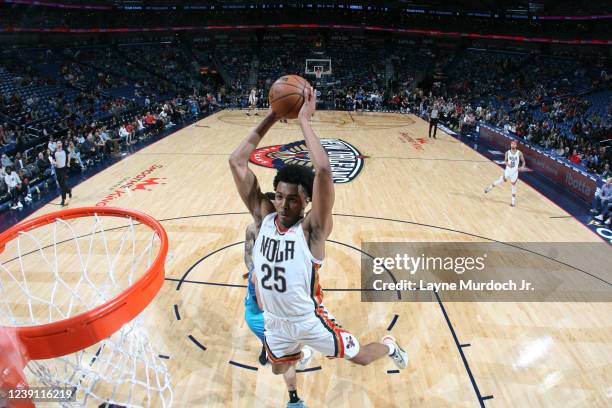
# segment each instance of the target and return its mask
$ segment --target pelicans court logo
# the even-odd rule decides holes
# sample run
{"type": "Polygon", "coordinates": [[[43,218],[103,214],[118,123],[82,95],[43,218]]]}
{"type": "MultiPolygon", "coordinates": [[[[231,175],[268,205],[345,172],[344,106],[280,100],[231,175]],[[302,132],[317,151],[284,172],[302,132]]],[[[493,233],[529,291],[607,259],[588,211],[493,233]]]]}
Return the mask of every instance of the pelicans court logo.
{"type": "MultiPolygon", "coordinates": [[[[356,148],[347,142],[339,139],[320,139],[321,144],[327,153],[329,158],[332,171],[333,179],[335,183],[346,183],[351,181],[358,176],[364,164],[364,159],[368,156],[363,156],[356,148]]],[[[294,142],[282,145],[276,145],[259,148],[252,152],[250,157],[250,161],[255,164],[264,167],[278,169],[287,164],[294,164],[312,167],[308,151],[304,140],[294,142]]]]}

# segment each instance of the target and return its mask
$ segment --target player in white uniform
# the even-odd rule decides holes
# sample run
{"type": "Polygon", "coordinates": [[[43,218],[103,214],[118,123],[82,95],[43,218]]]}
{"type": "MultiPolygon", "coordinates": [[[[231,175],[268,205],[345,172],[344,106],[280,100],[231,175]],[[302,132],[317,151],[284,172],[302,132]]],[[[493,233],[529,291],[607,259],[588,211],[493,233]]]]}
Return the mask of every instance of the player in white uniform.
{"type": "MultiPolygon", "coordinates": [[[[253,272],[253,260],[252,255],[255,242],[261,225],[254,222],[247,226],[245,240],[245,252],[244,257],[245,263],[249,272],[242,276],[248,279],[247,291],[247,295],[245,299],[245,319],[250,329],[261,341],[264,344],[264,325],[263,306],[260,299],[257,295],[259,292],[257,288],[258,283],[255,275],[253,272]]],[[[287,386],[289,392],[294,392],[297,400],[296,383],[297,383],[296,372],[296,368],[301,369],[306,368],[312,355],[312,350],[306,346],[302,350],[303,358],[297,363],[296,367],[291,367],[283,374],[283,378],[287,386]]],[[[264,366],[267,362],[267,353],[264,345],[263,348],[259,358],[260,363],[264,366]]],[[[303,402],[298,401],[289,404],[290,407],[295,408],[304,407],[303,402]]],[[[274,199],[274,193],[266,193],[266,197],[270,200],[274,199]]]]}
{"type": "MultiPolygon", "coordinates": [[[[261,222],[261,227],[253,249],[253,261],[257,282],[258,296],[263,305],[265,325],[265,344],[274,374],[283,374],[301,358],[300,346],[305,345],[329,357],[345,358],[359,365],[366,365],[385,356],[390,356],[399,369],[407,366],[407,354],[400,347],[392,336],[385,336],[381,343],[360,344],[355,336],[341,327],[322,304],[323,297],[317,274],[325,255],[325,242],[332,230],[332,212],[335,194],[330,164],[326,153],[308,122],[315,110],[316,100],[312,87],[306,87],[305,101],[297,117],[315,170],[314,175],[307,167],[286,165],[279,170],[274,180],[275,196],[274,204],[265,199],[255,176],[248,166],[249,157],[266,133],[279,118],[272,110],[231,155],[230,166],[239,194],[256,222],[261,222]],[[313,204],[308,214],[304,215],[309,201],[313,204]]],[[[297,391],[290,392],[290,403],[297,395],[297,391]]]]}
{"type": "MultiPolygon", "coordinates": [[[[255,88],[252,88],[249,95],[249,105],[247,113],[250,116],[252,110],[256,109],[257,105],[257,99],[258,101],[256,90],[255,88]]],[[[255,111],[255,115],[258,115],[257,111],[256,113],[255,111]]]]}
{"type": "Polygon", "coordinates": [[[517,149],[518,142],[514,140],[511,143],[511,149],[506,152],[505,157],[505,164],[506,166],[503,175],[484,190],[485,194],[489,192],[496,186],[509,180],[512,184],[511,188],[512,192],[511,206],[516,206],[516,183],[518,180],[519,170],[524,170],[526,163],[522,152],[517,149]]]}

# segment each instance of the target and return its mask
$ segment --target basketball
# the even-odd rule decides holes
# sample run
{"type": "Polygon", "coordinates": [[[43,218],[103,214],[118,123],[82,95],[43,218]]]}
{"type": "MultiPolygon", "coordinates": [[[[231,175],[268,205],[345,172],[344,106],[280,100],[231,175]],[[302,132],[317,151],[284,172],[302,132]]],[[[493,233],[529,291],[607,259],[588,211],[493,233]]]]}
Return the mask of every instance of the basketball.
{"type": "Polygon", "coordinates": [[[270,105],[273,111],[283,118],[288,119],[293,119],[297,117],[304,101],[304,90],[308,83],[304,78],[296,75],[285,75],[274,82],[269,91],[269,99],[270,105]]]}

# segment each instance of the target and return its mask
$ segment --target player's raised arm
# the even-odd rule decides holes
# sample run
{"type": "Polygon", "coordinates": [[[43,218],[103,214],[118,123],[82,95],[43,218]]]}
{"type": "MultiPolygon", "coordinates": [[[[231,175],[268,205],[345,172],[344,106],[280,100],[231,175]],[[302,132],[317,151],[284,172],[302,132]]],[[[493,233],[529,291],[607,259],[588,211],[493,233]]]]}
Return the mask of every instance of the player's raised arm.
{"type": "Polygon", "coordinates": [[[263,137],[278,119],[275,113],[270,109],[268,113],[256,128],[251,131],[247,137],[230,156],[229,162],[233,177],[238,191],[243,201],[255,220],[261,220],[265,215],[273,210],[271,203],[266,199],[260,188],[257,180],[253,172],[249,169],[248,165],[249,157],[252,152],[258,145],[263,137]]]}
{"type": "Polygon", "coordinates": [[[314,90],[310,86],[305,89],[305,100],[298,116],[298,121],[303,133],[311,161],[315,170],[312,199],[312,208],[308,216],[308,223],[314,238],[326,239],[332,231],[332,212],[334,201],[334,188],[331,168],[328,157],[318,138],[315,134],[310,125],[309,120],[316,108],[316,98],[314,90]]]}

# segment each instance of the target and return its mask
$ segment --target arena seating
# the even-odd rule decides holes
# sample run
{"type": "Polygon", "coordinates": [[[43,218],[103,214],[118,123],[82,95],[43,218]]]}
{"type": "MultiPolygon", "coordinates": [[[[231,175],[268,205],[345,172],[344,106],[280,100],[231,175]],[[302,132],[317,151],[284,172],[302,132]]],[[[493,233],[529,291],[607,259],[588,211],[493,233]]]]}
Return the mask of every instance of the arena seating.
{"type": "MultiPolygon", "coordinates": [[[[0,97],[1,150],[13,157],[18,151],[27,160],[28,168],[22,175],[29,179],[31,188],[49,186],[50,170],[36,167],[37,154],[45,151],[50,136],[74,141],[85,167],[117,153],[116,148],[127,149],[141,138],[155,134],[204,110],[219,106],[243,107],[252,86],[259,88],[262,103],[273,80],[284,74],[303,74],[306,58],[332,59],[333,74],[327,78],[320,100],[337,109],[396,110],[424,114],[434,101],[441,103],[443,118],[450,127],[461,132],[472,132],[480,121],[507,128],[527,139],[564,155],[575,148],[582,156],[582,164],[590,171],[599,172],[609,158],[612,135],[610,62],[604,58],[579,58],[560,52],[553,55],[535,54],[527,51],[453,47],[438,47],[426,41],[406,40],[391,42],[339,35],[331,35],[323,41],[307,37],[267,34],[265,47],[260,47],[254,38],[243,37],[241,41],[226,39],[215,41],[134,42],[112,45],[2,49],[0,68],[0,97]],[[154,123],[138,130],[138,124],[149,111],[155,115],[154,123]],[[201,74],[201,67],[220,71],[223,81],[201,74]],[[131,130],[128,138],[119,136],[119,129],[128,125],[131,130]],[[89,133],[96,148],[84,151],[89,133]]],[[[9,203],[6,188],[0,179],[0,205],[9,203]]]]}
{"type": "MultiPolygon", "coordinates": [[[[66,147],[73,141],[76,150],[73,171],[85,170],[87,166],[94,166],[118,153],[117,148],[129,149],[131,145],[184,121],[203,111],[211,109],[211,103],[206,97],[207,92],[215,92],[214,85],[209,81],[198,82],[198,70],[201,62],[184,48],[161,47],[161,53],[173,63],[164,63],[164,59],[152,58],[160,49],[160,44],[137,44],[121,47],[26,48],[2,50],[3,59],[0,63],[0,104],[1,150],[12,161],[18,152],[25,159],[27,166],[18,172],[22,180],[28,184],[28,192],[36,197],[36,193],[53,186],[52,168],[37,165],[38,153],[48,158],[47,146],[50,137],[63,139],[66,147]],[[123,125],[129,128],[129,137],[122,138],[118,132],[123,125]],[[154,122],[145,125],[145,117],[151,111],[154,122]],[[85,141],[91,135],[91,144],[85,141]],[[189,91],[198,93],[191,96],[189,91]]],[[[0,208],[7,208],[12,200],[1,176],[0,181],[0,208]]],[[[205,63],[211,62],[200,54],[200,59],[205,63]]]]}

